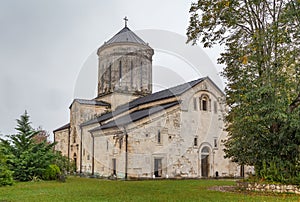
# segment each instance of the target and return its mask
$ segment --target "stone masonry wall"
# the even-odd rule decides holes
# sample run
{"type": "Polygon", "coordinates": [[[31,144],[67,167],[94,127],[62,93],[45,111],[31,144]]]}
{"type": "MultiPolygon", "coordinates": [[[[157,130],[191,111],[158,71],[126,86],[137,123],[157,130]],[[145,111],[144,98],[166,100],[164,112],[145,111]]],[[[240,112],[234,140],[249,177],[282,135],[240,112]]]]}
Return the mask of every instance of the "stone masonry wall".
{"type": "Polygon", "coordinates": [[[261,191],[265,192],[266,191],[270,192],[283,193],[291,193],[300,194],[300,187],[296,185],[288,185],[272,184],[268,184],[252,183],[244,182],[240,182],[239,181],[238,186],[250,191],[261,191]]]}

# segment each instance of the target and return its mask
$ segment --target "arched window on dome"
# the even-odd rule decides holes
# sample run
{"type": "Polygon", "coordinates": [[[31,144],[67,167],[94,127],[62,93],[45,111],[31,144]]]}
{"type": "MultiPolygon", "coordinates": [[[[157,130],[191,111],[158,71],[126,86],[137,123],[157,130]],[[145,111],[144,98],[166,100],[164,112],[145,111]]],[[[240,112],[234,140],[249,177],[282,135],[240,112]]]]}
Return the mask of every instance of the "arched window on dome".
{"type": "Polygon", "coordinates": [[[111,86],[113,85],[111,85],[112,79],[112,66],[110,63],[109,68],[109,92],[111,90],[111,86]]]}
{"type": "Polygon", "coordinates": [[[104,65],[102,65],[101,78],[101,84],[102,92],[104,92],[104,71],[105,73],[104,69],[104,65]]]}
{"type": "Polygon", "coordinates": [[[142,82],[143,74],[143,64],[141,61],[140,66],[140,87],[142,90],[142,84],[143,80],[142,82]]]}
{"type": "Polygon", "coordinates": [[[130,85],[132,89],[133,87],[133,61],[131,61],[131,65],[130,74],[131,78],[130,76],[130,85]]]}
{"type": "Polygon", "coordinates": [[[122,77],[122,62],[120,59],[119,64],[119,84],[121,87],[122,77]]]}

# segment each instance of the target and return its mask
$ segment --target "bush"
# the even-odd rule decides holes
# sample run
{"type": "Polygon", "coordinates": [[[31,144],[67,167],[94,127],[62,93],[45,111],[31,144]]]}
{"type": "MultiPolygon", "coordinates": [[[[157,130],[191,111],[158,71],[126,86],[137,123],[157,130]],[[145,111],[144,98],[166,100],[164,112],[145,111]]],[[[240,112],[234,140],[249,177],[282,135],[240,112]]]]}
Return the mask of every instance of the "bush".
{"type": "Polygon", "coordinates": [[[272,161],[268,163],[264,160],[263,159],[262,167],[259,171],[259,176],[258,176],[261,180],[266,181],[269,183],[276,183],[287,184],[300,185],[300,176],[299,169],[297,166],[283,162],[282,161],[273,159],[272,161]]]}
{"type": "Polygon", "coordinates": [[[13,178],[13,172],[9,170],[4,166],[1,166],[0,164],[0,186],[12,185],[14,181],[13,178]]]}
{"type": "Polygon", "coordinates": [[[48,166],[48,167],[43,174],[42,178],[45,180],[55,180],[59,178],[57,177],[59,177],[61,173],[60,168],[56,165],[52,165],[54,164],[48,166]]]}
{"type": "Polygon", "coordinates": [[[55,159],[53,163],[54,164],[58,166],[59,167],[62,174],[66,174],[71,172],[75,170],[75,165],[74,161],[70,160],[65,156],[62,155],[61,152],[56,151],[55,155],[55,159]]]}
{"type": "Polygon", "coordinates": [[[7,163],[7,159],[5,155],[3,154],[4,149],[0,142],[0,186],[12,185],[14,181],[13,178],[13,172],[8,169],[7,163]]]}

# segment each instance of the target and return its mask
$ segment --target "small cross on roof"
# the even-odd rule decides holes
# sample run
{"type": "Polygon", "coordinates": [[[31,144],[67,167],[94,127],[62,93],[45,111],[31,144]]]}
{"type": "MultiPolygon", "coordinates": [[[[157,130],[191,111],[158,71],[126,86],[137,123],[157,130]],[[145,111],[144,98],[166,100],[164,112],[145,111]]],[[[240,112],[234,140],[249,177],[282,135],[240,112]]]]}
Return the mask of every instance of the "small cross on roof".
{"type": "Polygon", "coordinates": [[[127,27],[127,23],[128,19],[126,15],[123,19],[125,22],[125,27],[127,27]]]}

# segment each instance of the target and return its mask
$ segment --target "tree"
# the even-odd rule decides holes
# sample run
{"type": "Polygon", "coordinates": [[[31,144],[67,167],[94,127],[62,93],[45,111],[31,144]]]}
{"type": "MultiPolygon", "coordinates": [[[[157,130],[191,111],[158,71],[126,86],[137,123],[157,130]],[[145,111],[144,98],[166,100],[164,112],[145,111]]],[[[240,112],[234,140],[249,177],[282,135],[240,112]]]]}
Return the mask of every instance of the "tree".
{"type": "Polygon", "coordinates": [[[226,118],[229,137],[225,142],[225,152],[227,157],[240,164],[253,165],[258,176],[264,178],[274,166],[278,169],[277,176],[272,176],[273,180],[282,182],[295,177],[299,171],[300,143],[300,112],[299,108],[300,100],[300,0],[200,0],[196,3],[193,3],[190,10],[191,15],[190,24],[187,30],[188,41],[195,43],[199,40],[206,48],[217,44],[225,46],[225,52],[221,54],[218,62],[225,65],[222,75],[227,79],[226,96],[226,102],[229,108],[226,118]]]}
{"type": "Polygon", "coordinates": [[[50,145],[50,142],[48,140],[49,136],[50,136],[48,132],[45,130],[44,130],[40,127],[38,127],[37,130],[38,131],[40,132],[33,137],[33,138],[36,143],[41,143],[45,141],[49,143],[50,145]]]}
{"type": "Polygon", "coordinates": [[[18,125],[16,126],[17,134],[12,135],[8,136],[8,140],[1,139],[2,144],[5,149],[5,155],[8,156],[7,163],[10,170],[13,171],[13,175],[16,180],[23,181],[27,181],[31,180],[35,178],[42,178],[44,173],[49,166],[54,161],[55,155],[53,149],[54,143],[50,144],[45,140],[41,140],[40,142],[36,141],[36,136],[42,132],[38,130],[34,130],[31,126],[27,112],[25,112],[17,121],[18,125]]]}

